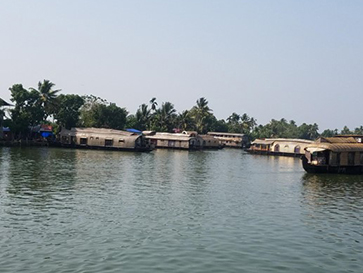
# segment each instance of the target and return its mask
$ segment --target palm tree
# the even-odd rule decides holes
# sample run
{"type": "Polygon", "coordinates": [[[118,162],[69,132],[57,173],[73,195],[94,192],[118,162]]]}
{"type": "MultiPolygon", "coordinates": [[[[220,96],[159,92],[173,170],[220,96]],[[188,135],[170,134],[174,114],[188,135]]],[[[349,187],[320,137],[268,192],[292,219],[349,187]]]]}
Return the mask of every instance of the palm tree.
{"type": "Polygon", "coordinates": [[[190,129],[191,124],[190,111],[186,110],[183,111],[183,112],[178,115],[178,124],[179,128],[180,128],[184,131],[186,131],[189,127],[190,129]]]}
{"type": "Polygon", "coordinates": [[[157,130],[166,131],[171,131],[173,128],[173,123],[176,116],[175,111],[176,113],[176,109],[175,109],[173,104],[169,102],[166,102],[162,104],[161,108],[157,109],[155,113],[154,112],[154,117],[156,124],[155,123],[156,127],[157,130]]]}
{"type": "Polygon", "coordinates": [[[308,133],[309,139],[313,140],[317,138],[319,136],[318,129],[319,131],[318,126],[315,122],[314,124],[309,126],[308,133]]]}
{"type": "Polygon", "coordinates": [[[229,123],[233,123],[235,124],[239,122],[240,120],[240,115],[236,114],[238,113],[233,112],[227,119],[227,120],[229,123]]]}
{"type": "Polygon", "coordinates": [[[54,110],[56,98],[59,91],[61,91],[60,89],[56,90],[52,90],[52,88],[56,85],[48,80],[44,80],[43,82],[39,82],[38,85],[38,89],[30,88],[31,91],[35,92],[39,92],[39,105],[44,108],[45,112],[45,116],[44,119],[45,119],[50,115],[51,115],[54,110]]]}
{"type": "Polygon", "coordinates": [[[157,105],[156,99],[154,96],[149,102],[151,105],[151,110],[155,112],[156,111],[156,107],[158,104],[157,105]]]}
{"type": "Polygon", "coordinates": [[[208,105],[208,101],[203,97],[202,97],[196,101],[197,105],[192,108],[192,114],[195,122],[196,130],[201,133],[206,129],[206,119],[210,116],[212,111],[209,107],[208,105]]]}
{"type": "Polygon", "coordinates": [[[150,110],[146,104],[142,104],[137,111],[136,114],[137,124],[138,122],[139,128],[137,129],[144,130],[148,127],[150,127],[150,119],[151,115],[150,114],[150,110]]]}

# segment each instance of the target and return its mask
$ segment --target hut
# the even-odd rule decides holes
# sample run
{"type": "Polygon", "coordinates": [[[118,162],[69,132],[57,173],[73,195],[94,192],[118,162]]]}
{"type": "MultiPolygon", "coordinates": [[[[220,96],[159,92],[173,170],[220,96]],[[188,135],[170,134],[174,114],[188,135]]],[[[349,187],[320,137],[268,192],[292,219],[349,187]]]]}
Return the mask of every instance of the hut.
{"type": "Polygon", "coordinates": [[[251,153],[260,154],[276,155],[289,156],[294,156],[301,157],[305,153],[303,149],[314,142],[310,140],[298,139],[276,138],[265,138],[263,139],[257,139],[251,143],[251,147],[247,151],[251,153]]]}
{"type": "Polygon", "coordinates": [[[61,146],[68,147],[91,148],[106,149],[119,150],[142,151],[148,151],[153,150],[151,146],[148,139],[144,136],[137,133],[118,130],[101,128],[73,128],[70,130],[64,129],[63,128],[59,134],[59,142],[61,146]]]}
{"type": "Polygon", "coordinates": [[[216,132],[208,132],[207,134],[214,137],[219,140],[220,144],[221,145],[226,147],[239,148],[245,148],[248,146],[249,142],[247,135],[243,134],[236,133],[216,132]]]}

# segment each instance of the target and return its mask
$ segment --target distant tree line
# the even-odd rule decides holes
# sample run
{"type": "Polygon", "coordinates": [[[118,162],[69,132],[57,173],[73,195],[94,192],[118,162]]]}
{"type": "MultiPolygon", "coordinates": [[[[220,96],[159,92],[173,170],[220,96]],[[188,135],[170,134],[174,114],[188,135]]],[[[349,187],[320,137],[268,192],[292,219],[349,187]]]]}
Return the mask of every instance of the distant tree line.
{"type": "MultiPolygon", "coordinates": [[[[29,127],[41,124],[52,124],[56,132],[61,128],[84,127],[91,127],[121,129],[132,128],[140,130],[149,130],[165,132],[197,131],[202,134],[213,131],[247,134],[251,139],[262,138],[290,138],[315,139],[319,136],[317,123],[309,124],[304,123],[298,126],[292,119],[289,123],[286,119],[276,120],[272,119],[267,125],[257,125],[256,119],[246,114],[239,114],[234,112],[225,120],[216,118],[205,97],[199,98],[191,109],[177,112],[172,102],[157,102],[156,98],[152,98],[148,103],[142,103],[134,114],[130,113],[125,109],[102,98],[91,95],[81,96],[74,94],[59,94],[61,90],[55,88],[55,84],[47,80],[38,83],[38,87],[25,89],[22,84],[15,84],[9,88],[14,107],[8,110],[9,119],[4,120],[4,126],[8,126],[17,138],[25,137],[29,131],[29,127]]],[[[336,129],[323,131],[321,135],[327,137],[339,134],[363,134],[363,125],[351,131],[346,125],[340,132],[336,129]]]]}

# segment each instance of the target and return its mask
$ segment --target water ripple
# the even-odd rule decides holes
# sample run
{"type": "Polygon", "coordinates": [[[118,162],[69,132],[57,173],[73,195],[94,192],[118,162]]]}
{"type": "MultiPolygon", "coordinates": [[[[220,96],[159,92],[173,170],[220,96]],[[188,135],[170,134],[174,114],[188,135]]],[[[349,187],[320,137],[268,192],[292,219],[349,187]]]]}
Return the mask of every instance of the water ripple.
{"type": "Polygon", "coordinates": [[[299,159],[249,155],[239,150],[208,151],[196,152],[160,150],[147,154],[100,151],[22,148],[0,148],[0,271],[5,272],[217,272],[360,272],[363,267],[363,233],[361,227],[363,220],[363,176],[308,175],[304,173],[299,159]]]}

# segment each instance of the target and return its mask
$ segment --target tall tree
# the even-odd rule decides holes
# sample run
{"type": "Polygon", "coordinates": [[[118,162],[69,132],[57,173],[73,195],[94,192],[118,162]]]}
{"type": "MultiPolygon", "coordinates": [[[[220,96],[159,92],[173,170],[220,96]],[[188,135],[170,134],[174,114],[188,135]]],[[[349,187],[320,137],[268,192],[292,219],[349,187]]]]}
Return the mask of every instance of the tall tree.
{"type": "Polygon", "coordinates": [[[146,104],[142,104],[137,111],[135,116],[137,121],[136,127],[138,127],[135,129],[143,130],[147,130],[145,129],[150,128],[150,121],[151,117],[150,110],[146,104]]]}
{"type": "Polygon", "coordinates": [[[363,135],[363,126],[361,126],[356,128],[355,127],[354,134],[360,135],[363,135]]]}
{"type": "Polygon", "coordinates": [[[11,101],[15,103],[14,108],[10,110],[11,122],[10,126],[12,132],[20,137],[24,136],[29,130],[27,127],[37,125],[42,122],[45,114],[44,108],[39,105],[39,92],[33,90],[29,91],[23,88],[22,84],[16,84],[9,88],[11,95],[11,101]]]}
{"type": "Polygon", "coordinates": [[[347,135],[352,134],[352,133],[348,127],[346,126],[345,125],[343,129],[342,129],[340,134],[343,135],[347,135]]]}
{"type": "Polygon", "coordinates": [[[154,113],[156,111],[157,107],[158,103],[157,105],[156,99],[154,96],[150,101],[151,107],[151,109],[154,113]]]}
{"type": "Polygon", "coordinates": [[[174,127],[175,127],[176,111],[173,104],[169,102],[165,102],[164,104],[163,102],[161,107],[157,109],[153,116],[153,130],[160,131],[171,132],[174,127]]]}
{"type": "Polygon", "coordinates": [[[212,109],[210,109],[208,105],[208,101],[203,97],[202,97],[196,101],[196,106],[194,106],[191,110],[191,115],[193,118],[195,125],[196,130],[200,133],[205,133],[208,129],[207,130],[208,126],[207,119],[211,116],[212,109]]]}
{"type": "Polygon", "coordinates": [[[57,121],[57,124],[68,129],[71,129],[72,127],[76,127],[78,123],[80,115],[80,109],[84,103],[84,99],[80,96],[79,95],[69,94],[65,95],[61,94],[56,98],[57,102],[57,108],[55,111],[54,116],[57,121]]]}
{"type": "Polygon", "coordinates": [[[178,115],[177,120],[178,128],[182,130],[183,131],[189,130],[193,128],[193,122],[190,115],[190,111],[186,110],[183,111],[183,112],[178,115]]]}
{"type": "Polygon", "coordinates": [[[80,111],[80,124],[85,127],[111,128],[114,129],[124,129],[126,122],[127,112],[125,108],[121,108],[113,103],[109,103],[105,100],[101,98],[92,95],[84,97],[85,102],[80,111]]]}
{"type": "Polygon", "coordinates": [[[48,80],[43,80],[43,82],[38,82],[38,89],[30,88],[30,90],[35,92],[39,92],[39,105],[44,108],[45,115],[44,118],[45,119],[54,113],[56,106],[56,98],[59,91],[61,91],[60,89],[56,90],[51,89],[56,85],[48,80]]]}

